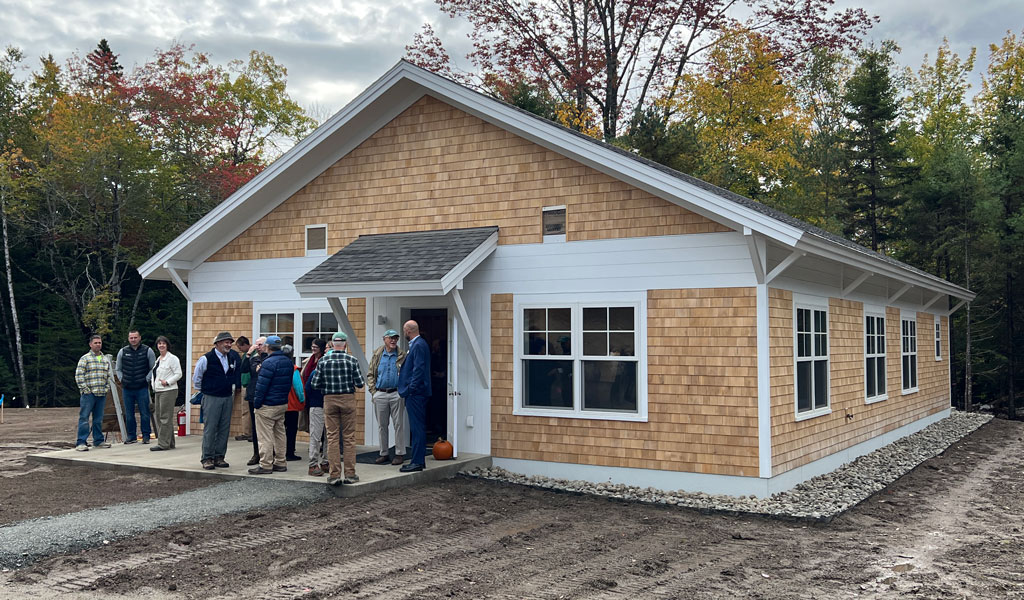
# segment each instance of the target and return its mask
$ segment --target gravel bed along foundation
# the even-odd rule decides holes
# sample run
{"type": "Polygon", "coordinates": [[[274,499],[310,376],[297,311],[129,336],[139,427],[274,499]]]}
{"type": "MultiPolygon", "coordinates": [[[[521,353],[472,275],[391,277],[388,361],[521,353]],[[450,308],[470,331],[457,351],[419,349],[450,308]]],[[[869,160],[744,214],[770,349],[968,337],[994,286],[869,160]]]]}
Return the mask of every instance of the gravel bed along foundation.
{"type": "Polygon", "coordinates": [[[817,520],[830,520],[880,491],[926,460],[933,457],[992,419],[992,414],[953,412],[949,417],[854,460],[829,473],[815,477],[788,490],[765,498],[750,496],[737,497],[696,492],[672,491],[610,483],[598,483],[576,480],[571,481],[540,476],[531,476],[510,472],[498,467],[476,469],[461,473],[466,476],[567,492],[597,495],[623,500],[665,504],[710,511],[756,514],[777,517],[817,520]]]}

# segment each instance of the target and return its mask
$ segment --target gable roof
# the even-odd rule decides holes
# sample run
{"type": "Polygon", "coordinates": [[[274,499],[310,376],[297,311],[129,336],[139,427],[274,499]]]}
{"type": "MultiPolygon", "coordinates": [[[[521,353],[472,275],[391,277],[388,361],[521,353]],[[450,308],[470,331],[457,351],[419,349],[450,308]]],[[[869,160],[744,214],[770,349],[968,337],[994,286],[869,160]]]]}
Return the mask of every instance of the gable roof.
{"type": "Polygon", "coordinates": [[[972,292],[926,272],[876,252],[762,204],[549,121],[423,69],[402,60],[345,107],[139,267],[143,278],[172,279],[178,276],[171,270],[187,272],[197,267],[227,242],[235,238],[425,95],[429,95],[503,129],[726,226],[742,232],[753,232],[786,247],[837,260],[867,272],[893,277],[935,292],[969,300],[975,298],[972,292]]]}

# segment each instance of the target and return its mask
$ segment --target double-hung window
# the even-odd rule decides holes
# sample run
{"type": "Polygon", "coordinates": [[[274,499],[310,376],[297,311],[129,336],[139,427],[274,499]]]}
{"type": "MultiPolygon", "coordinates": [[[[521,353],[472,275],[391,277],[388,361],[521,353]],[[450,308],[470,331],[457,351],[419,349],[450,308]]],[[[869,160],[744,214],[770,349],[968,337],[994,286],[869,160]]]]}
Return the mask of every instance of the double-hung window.
{"type": "Polygon", "coordinates": [[[904,393],[917,392],[918,384],[917,343],[917,336],[916,319],[901,318],[901,349],[902,371],[902,389],[904,393]]]}
{"type": "Polygon", "coordinates": [[[301,357],[304,358],[312,353],[311,345],[314,339],[319,338],[324,339],[329,344],[331,338],[335,332],[339,331],[337,319],[332,312],[302,312],[302,340],[301,357]]]}
{"type": "Polygon", "coordinates": [[[865,368],[866,400],[869,403],[887,399],[886,380],[886,342],[885,317],[867,314],[865,318],[865,368]]]}
{"type": "Polygon", "coordinates": [[[295,319],[294,313],[261,313],[259,317],[260,323],[259,328],[260,336],[278,335],[282,340],[282,345],[294,345],[295,319]]]}
{"type": "Polygon", "coordinates": [[[796,412],[798,418],[807,418],[827,413],[829,409],[829,355],[828,332],[828,313],[826,307],[804,306],[797,306],[795,313],[796,395],[796,412]]]}
{"type": "Polygon", "coordinates": [[[645,297],[628,294],[624,297],[575,297],[567,301],[547,300],[540,296],[519,297],[515,306],[516,365],[514,377],[515,393],[514,414],[631,420],[646,420],[645,297]]]}
{"type": "Polygon", "coordinates": [[[935,347],[935,360],[938,361],[942,360],[942,344],[941,321],[940,317],[936,315],[934,326],[935,333],[934,337],[935,347]]]}

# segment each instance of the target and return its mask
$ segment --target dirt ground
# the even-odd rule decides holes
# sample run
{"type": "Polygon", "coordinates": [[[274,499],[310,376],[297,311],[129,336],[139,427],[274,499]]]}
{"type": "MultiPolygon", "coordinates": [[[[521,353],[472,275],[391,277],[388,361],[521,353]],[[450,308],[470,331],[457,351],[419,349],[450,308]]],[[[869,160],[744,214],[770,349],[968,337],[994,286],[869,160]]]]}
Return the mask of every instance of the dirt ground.
{"type": "Polygon", "coordinates": [[[301,508],[227,516],[200,523],[169,528],[71,555],[50,557],[31,566],[0,575],[0,597],[111,597],[196,598],[697,598],[1024,598],[1024,469],[1024,423],[995,420],[831,523],[811,523],[721,515],[558,493],[462,478],[352,499],[337,498],[301,508]]]}
{"type": "Polygon", "coordinates": [[[78,408],[4,409],[4,423],[0,425],[0,526],[21,520],[55,515],[122,502],[161,497],[213,484],[206,480],[187,480],[128,473],[122,474],[85,467],[30,464],[25,460],[27,455],[51,450],[73,448],[77,432],[78,408]]]}

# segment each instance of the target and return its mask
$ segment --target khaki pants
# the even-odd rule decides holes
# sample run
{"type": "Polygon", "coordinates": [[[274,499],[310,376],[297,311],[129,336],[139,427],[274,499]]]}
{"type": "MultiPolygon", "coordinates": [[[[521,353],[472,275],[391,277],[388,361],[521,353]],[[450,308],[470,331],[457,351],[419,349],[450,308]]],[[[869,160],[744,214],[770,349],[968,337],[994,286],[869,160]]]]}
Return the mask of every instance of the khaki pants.
{"type": "Polygon", "coordinates": [[[403,456],[406,450],[405,435],[405,402],[396,392],[390,392],[376,391],[372,398],[379,429],[380,451],[380,456],[389,456],[389,418],[393,423],[395,434],[395,439],[394,443],[396,455],[403,456]]]}
{"type": "Polygon", "coordinates": [[[175,407],[175,403],[178,393],[177,389],[161,391],[155,393],[154,409],[153,414],[156,420],[156,429],[159,446],[165,449],[170,449],[175,447],[175,436],[177,427],[175,421],[176,414],[175,407]]]}
{"type": "Polygon", "coordinates": [[[284,421],[287,405],[283,404],[276,406],[263,406],[255,410],[255,418],[259,442],[260,468],[271,469],[274,465],[286,467],[286,456],[285,452],[286,440],[284,421]]]}
{"type": "Polygon", "coordinates": [[[355,420],[357,416],[356,399],[354,394],[343,394],[339,395],[324,395],[324,406],[328,444],[328,459],[330,467],[329,477],[336,478],[341,476],[341,467],[338,463],[339,447],[339,440],[343,443],[344,476],[349,477],[355,475],[355,420]]]}

